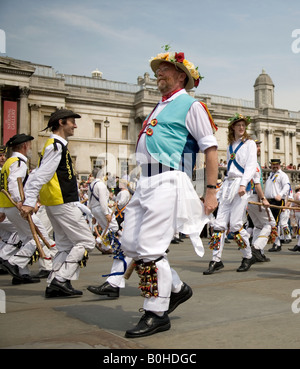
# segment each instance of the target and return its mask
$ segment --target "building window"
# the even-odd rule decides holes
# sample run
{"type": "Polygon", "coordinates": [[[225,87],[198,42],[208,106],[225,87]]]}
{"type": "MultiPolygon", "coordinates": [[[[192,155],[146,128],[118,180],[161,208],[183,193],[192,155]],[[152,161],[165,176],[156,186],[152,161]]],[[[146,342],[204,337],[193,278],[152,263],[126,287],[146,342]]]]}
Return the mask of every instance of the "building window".
{"type": "Polygon", "coordinates": [[[102,125],[101,122],[95,122],[95,132],[94,137],[97,138],[101,138],[101,129],[102,125]]]}
{"type": "Polygon", "coordinates": [[[102,168],[105,162],[105,157],[97,156],[99,157],[93,157],[89,158],[91,159],[91,166],[92,170],[97,169],[98,169],[102,168]]]}
{"type": "Polygon", "coordinates": [[[280,150],[280,137],[276,137],[275,140],[275,148],[276,150],[280,150]]]}
{"type": "Polygon", "coordinates": [[[122,140],[128,140],[128,126],[126,125],[122,125],[122,140]]]}

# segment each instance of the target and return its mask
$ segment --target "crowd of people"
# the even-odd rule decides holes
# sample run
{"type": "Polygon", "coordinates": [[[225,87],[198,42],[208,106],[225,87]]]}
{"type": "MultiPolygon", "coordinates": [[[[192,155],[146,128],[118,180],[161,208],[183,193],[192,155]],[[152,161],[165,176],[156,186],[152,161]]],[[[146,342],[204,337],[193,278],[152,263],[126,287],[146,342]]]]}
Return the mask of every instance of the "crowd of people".
{"type": "MultiPolygon", "coordinates": [[[[223,182],[218,179],[218,143],[214,134],[217,128],[206,105],[190,96],[186,91],[198,85],[202,77],[193,64],[185,59],[184,53],[174,53],[167,50],[151,59],[150,65],[157,78],[157,87],[163,97],[145,120],[137,141],[136,152],[141,174],[134,190],[128,184],[128,178],[120,178],[116,181],[100,169],[92,173],[87,181],[78,182],[68,147],[68,138],[73,135],[80,115],[64,108],[52,114],[46,127],[51,133],[43,148],[38,166],[29,173],[27,163],[31,153],[32,136],[23,133],[12,136],[1,150],[0,233],[0,268],[11,275],[13,284],[39,283],[41,278],[47,278],[45,298],[79,296],[83,293],[71,284],[79,278],[80,267],[87,266],[89,253],[96,247],[102,252],[114,254],[111,270],[103,284],[88,287],[88,292],[118,298],[121,290],[126,284],[125,274],[135,270],[139,276],[139,287],[144,298],[144,313],[135,327],[128,329],[124,335],[129,338],[141,337],[168,330],[172,327],[169,316],[178,306],[191,298],[193,291],[170,265],[167,255],[171,242],[182,234],[189,237],[197,255],[203,257],[204,247],[200,235],[209,223],[209,247],[213,256],[204,275],[210,275],[225,267],[222,258],[226,241],[231,235],[242,255],[242,261],[236,272],[247,272],[254,263],[271,261],[264,252],[267,244],[271,242],[270,252],[280,252],[282,237],[288,241],[290,216],[294,211],[299,227],[300,185],[293,192],[288,177],[280,168],[280,159],[270,160],[271,174],[263,184],[259,160],[260,142],[251,138],[246,131],[251,119],[238,113],[229,120],[226,177],[223,182]],[[200,199],[193,186],[191,179],[198,151],[204,152],[206,183],[205,196],[200,199]],[[36,260],[39,264],[39,275],[30,274],[30,264],[36,260]],[[7,147],[12,149],[12,156],[6,157],[7,147]]],[[[297,245],[291,251],[300,251],[300,236],[297,245]]]]}

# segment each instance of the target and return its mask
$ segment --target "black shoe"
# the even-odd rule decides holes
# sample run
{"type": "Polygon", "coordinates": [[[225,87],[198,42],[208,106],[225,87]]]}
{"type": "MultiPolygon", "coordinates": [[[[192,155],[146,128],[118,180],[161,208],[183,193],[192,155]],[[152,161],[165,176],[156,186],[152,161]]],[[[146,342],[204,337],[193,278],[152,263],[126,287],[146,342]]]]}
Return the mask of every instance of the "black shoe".
{"type": "Polygon", "coordinates": [[[48,278],[49,275],[51,271],[47,270],[40,270],[35,276],[35,277],[40,278],[48,278]]]}
{"type": "Polygon", "coordinates": [[[13,285],[26,284],[39,283],[40,281],[40,279],[36,277],[31,276],[27,274],[23,274],[25,275],[21,275],[22,279],[17,278],[13,277],[12,282],[13,285]]]}
{"type": "Polygon", "coordinates": [[[183,282],[180,292],[176,293],[171,292],[169,307],[167,314],[169,314],[177,308],[178,306],[179,305],[189,299],[193,294],[193,292],[190,286],[183,282]]]}
{"type": "Polygon", "coordinates": [[[242,262],[240,266],[237,270],[237,272],[244,272],[249,270],[251,266],[251,265],[255,263],[255,258],[253,255],[251,259],[248,259],[244,258],[243,257],[242,262]]]}
{"type": "Polygon", "coordinates": [[[270,262],[270,258],[266,257],[266,255],[265,254],[261,254],[262,258],[263,258],[263,262],[270,262]]]}
{"type": "Polygon", "coordinates": [[[209,268],[205,271],[203,273],[204,275],[208,275],[212,274],[216,271],[220,269],[224,268],[224,263],[223,265],[222,261],[216,262],[218,261],[210,261],[209,266],[209,268]]]}
{"type": "Polygon", "coordinates": [[[174,244],[179,244],[179,243],[178,239],[174,239],[176,238],[172,239],[171,243],[174,244]]]}
{"type": "Polygon", "coordinates": [[[169,330],[171,326],[169,318],[166,312],[162,317],[161,317],[150,311],[146,311],[135,328],[126,331],[125,337],[130,338],[142,337],[151,335],[160,332],[164,331],[169,330]]]}
{"type": "Polygon", "coordinates": [[[47,298],[60,297],[65,297],[70,296],[69,294],[64,292],[61,290],[56,290],[51,287],[46,287],[45,293],[45,297],[47,298]]]}
{"type": "Polygon", "coordinates": [[[98,287],[94,286],[91,286],[87,287],[88,290],[93,293],[99,295],[106,295],[109,297],[114,297],[118,298],[119,296],[119,292],[120,288],[111,286],[108,282],[105,282],[105,283],[98,287]]]}
{"type": "Polygon", "coordinates": [[[5,261],[3,261],[1,265],[3,269],[7,271],[10,275],[18,279],[22,279],[22,277],[19,272],[19,267],[17,265],[13,265],[8,262],[6,259],[5,261]]]}
{"type": "Polygon", "coordinates": [[[50,284],[50,288],[57,291],[61,291],[65,293],[66,295],[73,296],[78,295],[82,295],[82,291],[76,290],[73,288],[69,280],[65,281],[66,282],[61,282],[55,278],[54,278],[50,284]]]}
{"type": "Polygon", "coordinates": [[[255,258],[255,261],[258,262],[264,262],[267,260],[265,260],[263,255],[259,249],[254,249],[256,248],[252,246],[251,248],[252,250],[252,254],[255,258]]]}
{"type": "Polygon", "coordinates": [[[291,248],[287,249],[294,252],[299,251],[300,253],[300,246],[296,245],[295,245],[293,249],[289,249],[291,248]]]}
{"type": "Polygon", "coordinates": [[[277,246],[276,244],[273,244],[272,248],[271,248],[267,251],[272,252],[276,252],[281,251],[281,246],[277,246]]]}

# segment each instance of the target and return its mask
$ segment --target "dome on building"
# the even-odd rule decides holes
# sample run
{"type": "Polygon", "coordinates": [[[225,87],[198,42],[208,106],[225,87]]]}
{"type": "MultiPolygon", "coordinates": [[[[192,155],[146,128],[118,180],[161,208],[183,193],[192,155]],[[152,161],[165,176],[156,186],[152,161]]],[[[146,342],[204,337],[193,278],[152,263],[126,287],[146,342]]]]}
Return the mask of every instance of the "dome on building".
{"type": "Polygon", "coordinates": [[[102,72],[99,71],[97,67],[93,72],[92,70],[92,76],[93,78],[97,78],[101,79],[102,77],[102,72]]]}
{"type": "Polygon", "coordinates": [[[262,73],[258,76],[255,82],[254,87],[258,86],[259,85],[269,85],[274,87],[274,84],[271,78],[266,72],[263,68],[262,71],[262,73]]]}

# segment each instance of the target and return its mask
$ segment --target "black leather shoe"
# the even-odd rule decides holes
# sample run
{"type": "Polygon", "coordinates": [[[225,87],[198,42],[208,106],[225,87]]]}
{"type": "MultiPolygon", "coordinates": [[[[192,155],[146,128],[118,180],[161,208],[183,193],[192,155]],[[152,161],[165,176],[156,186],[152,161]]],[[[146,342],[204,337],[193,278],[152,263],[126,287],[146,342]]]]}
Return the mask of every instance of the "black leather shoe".
{"type": "Polygon", "coordinates": [[[88,291],[98,295],[106,295],[109,297],[114,297],[118,298],[119,296],[119,292],[120,288],[111,286],[108,282],[106,282],[100,286],[89,286],[87,287],[88,291]]]}
{"type": "Polygon", "coordinates": [[[273,244],[272,248],[271,248],[267,251],[272,252],[276,252],[281,251],[281,246],[277,246],[276,244],[273,244]]]}
{"type": "Polygon", "coordinates": [[[252,254],[255,258],[256,260],[254,261],[259,262],[264,262],[265,260],[262,253],[261,254],[261,250],[257,249],[256,250],[253,246],[252,248],[251,246],[252,254]]]}
{"type": "Polygon", "coordinates": [[[142,337],[151,335],[160,332],[164,331],[169,330],[171,326],[169,318],[166,312],[162,317],[161,317],[150,311],[146,311],[135,328],[126,331],[125,337],[130,338],[142,337]]]}
{"type": "Polygon", "coordinates": [[[47,270],[40,270],[35,276],[35,277],[40,278],[48,278],[49,275],[51,271],[47,270]]]}
{"type": "Polygon", "coordinates": [[[31,276],[27,274],[23,274],[25,275],[21,275],[22,279],[17,278],[13,277],[12,282],[13,285],[26,284],[39,283],[40,281],[40,279],[36,277],[31,276]]]}
{"type": "Polygon", "coordinates": [[[300,246],[296,245],[295,245],[293,249],[288,248],[288,250],[295,252],[299,251],[300,253],[300,246]]]}
{"type": "Polygon", "coordinates": [[[180,292],[176,293],[171,292],[169,307],[167,314],[169,314],[177,308],[178,306],[179,305],[189,299],[193,294],[193,292],[190,286],[183,282],[180,292]]]}
{"type": "Polygon", "coordinates": [[[216,262],[218,261],[210,261],[209,266],[207,270],[203,272],[204,275],[208,275],[212,274],[216,271],[220,269],[224,268],[224,263],[223,265],[222,261],[216,262]]]}
{"type": "Polygon", "coordinates": [[[7,271],[10,275],[18,279],[22,279],[22,277],[19,272],[19,267],[16,265],[14,265],[10,264],[7,260],[4,260],[1,265],[3,269],[7,271]]]}
{"type": "Polygon", "coordinates": [[[65,297],[70,296],[70,295],[60,290],[56,290],[51,287],[46,287],[45,293],[45,297],[47,298],[60,297],[65,297]]]}
{"type": "Polygon", "coordinates": [[[54,278],[50,284],[51,289],[58,291],[62,291],[63,292],[67,295],[72,296],[78,295],[82,295],[82,291],[76,290],[73,288],[69,280],[65,281],[66,282],[61,282],[54,278]]]}
{"type": "Polygon", "coordinates": [[[242,262],[240,266],[237,270],[237,272],[244,272],[249,270],[251,266],[251,265],[255,263],[255,258],[253,255],[251,259],[248,259],[244,258],[243,257],[242,262]]]}

